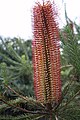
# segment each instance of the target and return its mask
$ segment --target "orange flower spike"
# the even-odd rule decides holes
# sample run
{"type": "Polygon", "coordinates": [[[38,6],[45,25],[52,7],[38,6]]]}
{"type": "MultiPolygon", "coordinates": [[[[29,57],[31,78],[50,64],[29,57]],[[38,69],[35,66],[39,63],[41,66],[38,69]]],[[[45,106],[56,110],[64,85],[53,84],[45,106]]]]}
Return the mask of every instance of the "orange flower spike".
{"type": "Polygon", "coordinates": [[[34,83],[35,95],[37,100],[43,103],[49,103],[54,102],[58,103],[60,101],[61,97],[61,88],[60,71],[60,44],[59,31],[58,26],[56,22],[56,17],[57,15],[55,9],[55,5],[53,2],[53,7],[50,1],[46,1],[48,2],[44,2],[42,6],[40,3],[37,3],[35,7],[33,9],[33,24],[34,38],[32,48],[33,55],[33,59],[34,77],[34,83]]]}

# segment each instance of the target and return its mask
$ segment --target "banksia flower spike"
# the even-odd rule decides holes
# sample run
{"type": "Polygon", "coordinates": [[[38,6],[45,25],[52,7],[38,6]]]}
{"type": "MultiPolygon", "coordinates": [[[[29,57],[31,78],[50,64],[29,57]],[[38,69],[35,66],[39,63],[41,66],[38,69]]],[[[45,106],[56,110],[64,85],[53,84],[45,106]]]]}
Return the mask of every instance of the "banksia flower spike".
{"type": "Polygon", "coordinates": [[[33,60],[34,78],[34,86],[36,99],[42,103],[58,103],[60,101],[61,97],[61,88],[60,71],[60,45],[59,30],[58,25],[56,21],[57,19],[56,20],[57,12],[56,14],[55,4],[52,5],[50,1],[46,1],[48,2],[43,2],[43,4],[37,3],[35,7],[33,9],[33,29],[34,39],[32,43],[32,48],[33,60]]]}

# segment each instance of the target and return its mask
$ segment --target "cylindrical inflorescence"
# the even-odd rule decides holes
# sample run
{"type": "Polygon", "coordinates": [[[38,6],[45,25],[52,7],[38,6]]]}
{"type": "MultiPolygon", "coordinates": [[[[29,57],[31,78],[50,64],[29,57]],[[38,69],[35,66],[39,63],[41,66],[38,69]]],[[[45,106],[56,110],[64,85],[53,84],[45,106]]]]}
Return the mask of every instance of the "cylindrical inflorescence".
{"type": "Polygon", "coordinates": [[[61,88],[60,71],[60,43],[59,30],[58,25],[56,21],[57,20],[56,17],[57,15],[55,9],[55,4],[52,5],[50,1],[48,1],[42,4],[44,5],[39,4],[41,3],[37,3],[35,7],[33,9],[33,28],[34,40],[32,42],[32,48],[33,60],[34,78],[34,85],[35,95],[37,100],[43,103],[49,103],[53,101],[58,102],[60,100],[61,96],[61,88]]]}

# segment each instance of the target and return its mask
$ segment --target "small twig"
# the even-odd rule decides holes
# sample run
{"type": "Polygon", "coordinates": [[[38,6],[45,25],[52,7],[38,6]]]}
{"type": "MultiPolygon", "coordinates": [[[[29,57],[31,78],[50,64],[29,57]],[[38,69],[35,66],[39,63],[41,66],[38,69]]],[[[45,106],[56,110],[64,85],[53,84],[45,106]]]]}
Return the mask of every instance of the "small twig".
{"type": "Polygon", "coordinates": [[[27,97],[25,97],[21,95],[9,86],[5,85],[6,87],[7,88],[17,95],[18,96],[23,99],[27,101],[30,99],[27,97]]]}
{"type": "Polygon", "coordinates": [[[56,112],[55,115],[55,119],[58,120],[58,112],[56,112]]]}
{"type": "Polygon", "coordinates": [[[70,67],[74,67],[71,65],[63,65],[65,66],[61,66],[61,69],[70,67]]]}
{"type": "Polygon", "coordinates": [[[49,120],[52,120],[52,116],[51,114],[49,120]]]}
{"type": "Polygon", "coordinates": [[[58,120],[58,118],[55,114],[55,119],[58,120]]]}
{"type": "Polygon", "coordinates": [[[62,102],[63,98],[61,98],[59,102],[52,110],[54,112],[57,110],[62,102]]]}
{"type": "MultiPolygon", "coordinates": [[[[71,80],[66,87],[66,89],[64,93],[63,94],[65,97],[66,95],[67,94],[69,90],[71,85],[72,85],[73,81],[74,80],[71,80]]],[[[63,89],[63,91],[64,91],[64,90],[63,89]]]]}
{"type": "Polygon", "coordinates": [[[43,110],[43,112],[39,111],[30,111],[17,106],[13,105],[8,102],[4,101],[6,100],[1,99],[1,101],[9,106],[16,108],[24,112],[32,114],[50,114],[48,112],[44,112],[43,110]]]}
{"type": "Polygon", "coordinates": [[[27,97],[25,97],[21,95],[9,86],[5,85],[6,87],[7,88],[13,92],[14,93],[21,98],[26,101],[30,101],[33,105],[34,102],[37,107],[36,103],[37,105],[37,103],[41,105],[42,108],[45,108],[44,105],[43,105],[36,101],[32,99],[31,100],[27,97]]]}
{"type": "Polygon", "coordinates": [[[65,109],[70,102],[80,93],[80,89],[67,103],[63,106],[62,107],[61,109],[65,109]]]}
{"type": "Polygon", "coordinates": [[[61,99],[59,103],[56,108],[56,110],[58,108],[58,111],[60,109],[62,109],[62,107],[60,108],[57,107],[59,107],[59,106],[62,102],[64,100],[64,96],[66,96],[66,94],[67,94],[69,90],[68,85],[70,87],[73,81],[72,79],[67,86],[66,90],[64,94],[62,93],[63,94],[61,99]],[[68,89],[67,90],[67,88],[68,88],[68,89]]]}
{"type": "Polygon", "coordinates": [[[64,105],[66,106],[78,95],[80,91],[80,89],[68,102],[64,105]]]}

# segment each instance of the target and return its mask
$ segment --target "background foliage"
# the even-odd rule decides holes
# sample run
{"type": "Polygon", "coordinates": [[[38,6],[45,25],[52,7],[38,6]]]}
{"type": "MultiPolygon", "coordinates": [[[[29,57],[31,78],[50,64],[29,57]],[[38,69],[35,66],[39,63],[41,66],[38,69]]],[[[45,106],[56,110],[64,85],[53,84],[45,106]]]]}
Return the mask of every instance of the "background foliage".
{"type": "Polygon", "coordinates": [[[7,38],[3,39],[1,36],[0,41],[0,47],[1,45],[0,50],[0,80],[1,86],[0,84],[0,89],[3,89],[4,91],[4,95],[6,96],[9,92],[9,96],[11,94],[10,91],[4,89],[4,84],[10,84],[12,88],[16,89],[23,94],[29,96],[33,96],[32,74],[32,62],[31,45],[31,40],[24,41],[23,39],[19,38],[12,38],[14,39],[7,38]]]}

